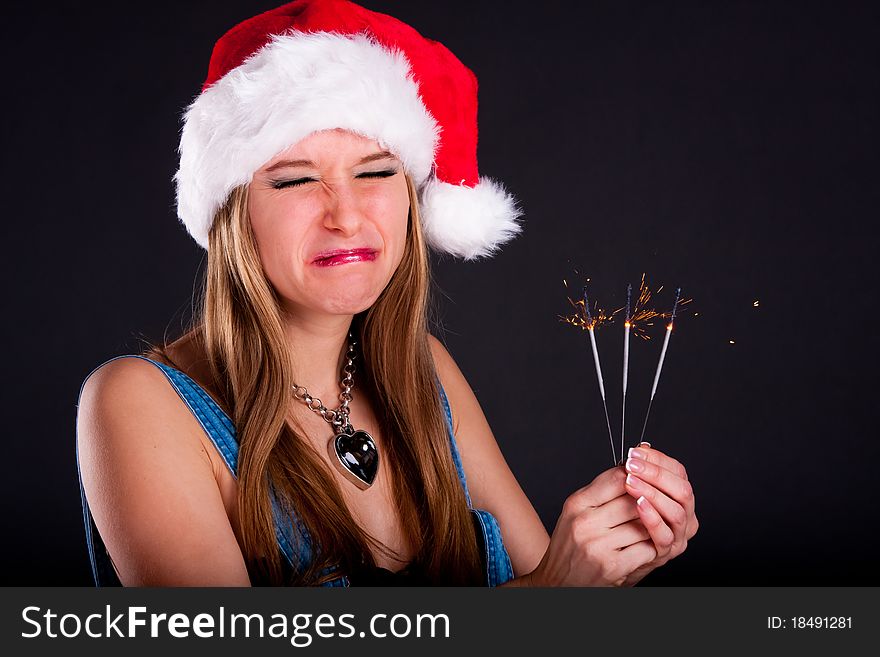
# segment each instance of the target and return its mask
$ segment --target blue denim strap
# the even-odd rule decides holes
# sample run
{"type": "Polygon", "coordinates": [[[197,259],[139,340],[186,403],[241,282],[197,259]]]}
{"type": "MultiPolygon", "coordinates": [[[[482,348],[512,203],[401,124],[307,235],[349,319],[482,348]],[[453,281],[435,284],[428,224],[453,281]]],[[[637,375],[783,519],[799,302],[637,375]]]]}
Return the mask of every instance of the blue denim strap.
{"type": "Polygon", "coordinates": [[[78,476],[87,546],[93,578],[96,587],[121,586],[121,582],[116,574],[108,553],[91,515],[82,481],[77,440],[76,449],[77,470],[78,476]]]}
{"type": "Polygon", "coordinates": [[[488,586],[494,587],[504,583],[513,578],[514,574],[508,552],[504,546],[500,529],[497,519],[487,510],[473,508],[467,484],[463,466],[454,435],[454,431],[450,406],[444,389],[438,379],[438,386],[445,414],[452,455],[465,495],[468,506],[475,518],[481,531],[483,541],[481,546],[486,566],[486,578],[488,586]]]}
{"type": "Polygon", "coordinates": [[[514,574],[509,555],[503,543],[502,537],[497,519],[488,510],[478,509],[470,509],[479,522],[482,532],[483,543],[482,548],[486,564],[486,570],[487,586],[496,587],[514,578],[514,574]]]}
{"type": "Polygon", "coordinates": [[[446,421],[447,431],[450,442],[450,446],[453,460],[461,483],[463,488],[468,507],[472,509],[472,505],[463,466],[454,435],[452,416],[450,406],[444,389],[438,378],[437,383],[446,421]]]}

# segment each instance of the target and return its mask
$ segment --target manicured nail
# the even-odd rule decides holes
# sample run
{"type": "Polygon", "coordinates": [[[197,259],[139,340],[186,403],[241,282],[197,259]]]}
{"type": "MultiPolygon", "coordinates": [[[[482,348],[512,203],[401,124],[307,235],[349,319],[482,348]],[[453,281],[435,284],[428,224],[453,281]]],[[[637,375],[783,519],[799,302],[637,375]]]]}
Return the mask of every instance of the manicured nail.
{"type": "Polygon", "coordinates": [[[637,500],[637,504],[639,507],[643,507],[646,501],[646,500],[645,496],[640,496],[637,500]]]}
{"type": "Polygon", "coordinates": [[[628,457],[631,458],[643,459],[647,459],[647,453],[643,450],[635,448],[630,448],[628,452],[628,457]]]}
{"type": "Polygon", "coordinates": [[[641,484],[640,480],[629,473],[626,478],[626,484],[637,491],[641,488],[640,484],[641,484]]]}
{"type": "Polygon", "coordinates": [[[626,462],[626,470],[630,472],[634,472],[638,473],[644,471],[644,465],[642,461],[636,458],[628,458],[626,462]]]}
{"type": "Polygon", "coordinates": [[[651,446],[651,443],[646,441],[643,441],[639,443],[639,446],[645,446],[648,448],[652,447],[651,446]]]}

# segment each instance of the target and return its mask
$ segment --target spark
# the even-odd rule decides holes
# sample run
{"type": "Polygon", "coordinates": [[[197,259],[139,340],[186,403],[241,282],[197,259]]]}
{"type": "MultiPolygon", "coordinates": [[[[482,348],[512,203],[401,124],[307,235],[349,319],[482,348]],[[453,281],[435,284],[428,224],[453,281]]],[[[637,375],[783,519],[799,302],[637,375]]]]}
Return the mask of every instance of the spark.
{"type": "Polygon", "coordinates": [[[652,320],[661,315],[656,310],[648,308],[648,304],[654,294],[662,290],[663,285],[653,294],[646,282],[646,275],[644,272],[642,275],[637,298],[631,312],[628,318],[633,334],[645,340],[649,340],[652,338],[644,327],[653,325],[652,320]]]}
{"type": "Polygon", "coordinates": [[[611,312],[594,304],[592,312],[589,310],[582,299],[575,301],[569,297],[568,300],[574,310],[574,314],[566,316],[560,315],[559,320],[585,330],[590,330],[598,327],[604,324],[613,322],[614,315],[624,309],[618,309],[611,312]]]}

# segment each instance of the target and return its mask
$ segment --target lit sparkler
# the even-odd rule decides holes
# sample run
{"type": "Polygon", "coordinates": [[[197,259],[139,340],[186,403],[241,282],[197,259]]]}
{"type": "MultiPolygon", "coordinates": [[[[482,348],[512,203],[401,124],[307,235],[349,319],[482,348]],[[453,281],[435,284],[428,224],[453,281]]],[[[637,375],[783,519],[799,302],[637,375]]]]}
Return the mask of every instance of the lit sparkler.
{"type": "Polygon", "coordinates": [[[611,443],[613,464],[617,465],[617,461],[612,432],[608,413],[603,379],[596,341],[595,334],[596,321],[594,320],[590,310],[590,306],[586,286],[583,287],[583,303],[591,345],[601,397],[602,398],[609,438],[611,443]]]}
{"type": "MultiPolygon", "coordinates": [[[[653,401],[658,385],[668,345],[673,328],[677,310],[680,304],[680,296],[681,288],[677,288],[675,299],[670,316],[670,321],[666,328],[666,332],[654,380],[640,440],[641,443],[644,439],[645,432],[653,401]]],[[[684,303],[690,302],[690,299],[684,303]]]]}
{"type": "MultiPolygon", "coordinates": [[[[604,309],[597,306],[591,309],[587,292],[587,288],[585,284],[582,294],[582,298],[575,302],[568,296],[568,300],[574,309],[574,314],[569,316],[559,316],[560,320],[589,332],[592,353],[596,369],[597,379],[606,419],[606,423],[611,444],[613,462],[616,466],[617,459],[607,406],[604,384],[595,336],[595,329],[602,324],[612,322],[615,314],[619,312],[622,308],[609,313],[604,309]]],[[[568,288],[567,280],[563,279],[564,286],[568,288]]]]}
{"type": "Polygon", "coordinates": [[[626,401],[628,376],[629,350],[631,328],[632,328],[631,300],[632,286],[628,283],[627,290],[627,296],[625,322],[623,367],[622,388],[623,395],[622,400],[621,433],[621,459],[623,458],[625,427],[626,401]]]}

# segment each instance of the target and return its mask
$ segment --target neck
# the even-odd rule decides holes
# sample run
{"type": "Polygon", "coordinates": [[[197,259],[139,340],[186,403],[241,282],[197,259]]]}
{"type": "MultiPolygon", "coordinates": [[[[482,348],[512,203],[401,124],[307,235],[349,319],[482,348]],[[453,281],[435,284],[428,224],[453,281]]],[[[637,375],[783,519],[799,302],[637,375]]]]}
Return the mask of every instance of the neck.
{"type": "Polygon", "coordinates": [[[353,319],[351,315],[308,315],[299,314],[285,318],[285,332],[290,346],[296,384],[305,387],[313,397],[319,397],[327,408],[334,408],[339,404],[340,382],[349,342],[348,333],[353,319]]]}

